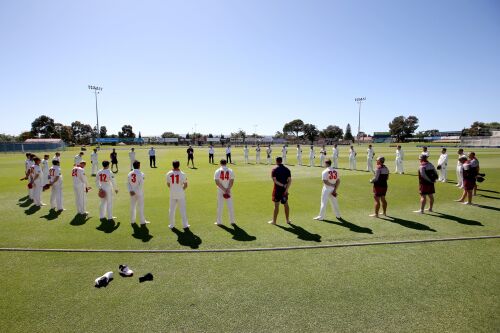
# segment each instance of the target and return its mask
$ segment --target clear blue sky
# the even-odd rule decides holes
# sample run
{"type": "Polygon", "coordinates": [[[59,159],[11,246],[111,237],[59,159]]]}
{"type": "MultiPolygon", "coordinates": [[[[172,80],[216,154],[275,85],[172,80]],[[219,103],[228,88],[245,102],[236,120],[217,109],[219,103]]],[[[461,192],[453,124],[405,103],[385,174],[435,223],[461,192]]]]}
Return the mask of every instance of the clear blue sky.
{"type": "Polygon", "coordinates": [[[2,117],[0,132],[14,134],[29,130],[33,119],[43,114],[67,125],[76,120],[95,125],[94,95],[86,88],[89,83],[105,88],[99,97],[100,125],[105,125],[110,133],[117,133],[125,123],[144,135],[161,135],[165,130],[183,134],[196,130],[203,133],[224,134],[242,129],[252,134],[256,127],[258,134],[275,134],[288,121],[299,118],[322,129],[331,123],[345,128],[348,122],[357,132],[358,112],[354,97],[367,96],[362,108],[361,129],[369,133],[387,130],[389,122],[397,115],[416,115],[420,120],[420,129],[460,130],[475,121],[500,121],[500,0],[381,0],[377,1],[257,0],[108,1],[104,0],[70,1],[17,0],[0,2],[0,110],[2,117]]]}

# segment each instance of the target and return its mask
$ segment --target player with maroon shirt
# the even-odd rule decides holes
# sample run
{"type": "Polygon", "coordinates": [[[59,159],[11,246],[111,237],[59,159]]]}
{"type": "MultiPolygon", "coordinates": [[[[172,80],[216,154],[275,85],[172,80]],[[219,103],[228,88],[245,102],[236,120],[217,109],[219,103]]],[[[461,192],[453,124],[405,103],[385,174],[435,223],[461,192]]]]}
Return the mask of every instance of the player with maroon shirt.
{"type": "Polygon", "coordinates": [[[438,175],[436,170],[432,163],[428,162],[428,154],[422,153],[419,158],[420,160],[420,166],[418,172],[419,181],[420,201],[421,206],[419,210],[413,212],[423,214],[426,203],[427,195],[429,198],[429,206],[428,211],[432,212],[434,200],[433,194],[435,193],[434,183],[437,179],[438,175]]]}
{"type": "Polygon", "coordinates": [[[476,178],[479,172],[479,163],[475,156],[475,152],[470,152],[468,156],[468,160],[463,164],[463,184],[464,190],[461,198],[457,201],[471,206],[472,202],[473,190],[475,190],[476,184],[476,178]],[[464,201],[467,196],[467,201],[464,201]]]}
{"type": "Polygon", "coordinates": [[[268,222],[270,224],[276,224],[277,217],[279,212],[279,205],[281,202],[284,206],[286,221],[287,225],[291,223],[289,217],[288,192],[292,181],[291,177],[291,173],[289,169],[282,164],[283,160],[282,157],[277,157],[276,160],[277,167],[274,168],[271,175],[274,183],[274,186],[272,195],[272,199],[275,205],[273,216],[273,220],[268,222]]]}
{"type": "Polygon", "coordinates": [[[368,215],[374,217],[378,217],[380,208],[380,202],[382,202],[383,215],[386,216],[387,202],[385,198],[388,186],[387,181],[389,177],[389,172],[388,168],[384,164],[386,159],[382,156],[379,156],[376,161],[377,165],[375,175],[375,177],[369,181],[373,184],[373,189],[375,204],[374,208],[376,213],[368,215]]]}

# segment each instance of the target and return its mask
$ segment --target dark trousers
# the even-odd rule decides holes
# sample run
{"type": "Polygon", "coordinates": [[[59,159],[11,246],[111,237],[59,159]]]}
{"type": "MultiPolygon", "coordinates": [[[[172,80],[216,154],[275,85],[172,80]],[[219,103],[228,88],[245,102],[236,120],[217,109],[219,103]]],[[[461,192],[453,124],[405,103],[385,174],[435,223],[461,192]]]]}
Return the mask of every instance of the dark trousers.
{"type": "Polygon", "coordinates": [[[155,167],[156,169],[156,157],[154,156],[150,156],[150,166],[151,168],[155,167]]]}
{"type": "Polygon", "coordinates": [[[209,154],[209,163],[212,163],[213,165],[214,161],[214,154],[209,154]]]}
{"type": "Polygon", "coordinates": [[[227,154],[226,155],[226,159],[228,163],[232,163],[231,157],[231,153],[227,154]]]}

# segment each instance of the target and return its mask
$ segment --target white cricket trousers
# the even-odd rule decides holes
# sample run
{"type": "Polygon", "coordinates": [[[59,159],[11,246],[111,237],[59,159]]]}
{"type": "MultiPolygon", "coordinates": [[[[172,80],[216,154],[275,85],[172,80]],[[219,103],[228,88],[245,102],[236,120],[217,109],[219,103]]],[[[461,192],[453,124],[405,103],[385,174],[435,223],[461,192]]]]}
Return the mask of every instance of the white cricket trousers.
{"type": "Polygon", "coordinates": [[[107,186],[105,185],[100,188],[106,192],[106,196],[104,198],[100,198],[100,219],[107,217],[108,221],[109,220],[113,219],[113,190],[112,186],[107,186]]]}
{"type": "Polygon", "coordinates": [[[133,167],[133,162],[136,160],[134,159],[135,160],[130,160],[130,170],[131,170],[135,169],[133,167]]]}
{"type": "Polygon", "coordinates": [[[33,183],[33,192],[32,192],[34,204],[38,206],[41,206],[41,198],[42,186],[42,182],[37,182],[39,183],[33,183]]]}
{"type": "Polygon", "coordinates": [[[233,224],[235,223],[234,215],[234,211],[232,197],[226,199],[223,197],[223,193],[222,191],[218,191],[217,198],[217,216],[216,223],[218,224],[222,224],[222,214],[223,210],[224,202],[226,202],[229,214],[230,223],[233,224]]]}
{"type": "Polygon", "coordinates": [[[54,184],[51,186],[51,190],[50,203],[52,209],[61,210],[63,209],[62,188],[62,184],[54,184]]]}
{"type": "Polygon", "coordinates": [[[370,172],[374,173],[373,164],[373,159],[371,158],[369,159],[367,159],[367,171],[371,171],[370,172]]]}
{"type": "Polygon", "coordinates": [[[257,154],[256,155],[256,163],[259,164],[260,164],[261,160],[260,153],[259,153],[257,154]]]}
{"type": "Polygon", "coordinates": [[[333,161],[333,166],[336,170],[338,167],[338,156],[336,159],[334,156],[333,161]]]}
{"type": "Polygon", "coordinates": [[[440,175],[438,180],[445,182],[446,182],[447,178],[447,167],[445,166],[441,166],[440,175]]]}
{"type": "Polygon", "coordinates": [[[332,189],[324,187],[323,186],[321,197],[320,213],[319,214],[320,218],[323,219],[325,218],[328,201],[330,201],[333,211],[334,211],[337,218],[340,218],[341,216],[339,209],[337,198],[335,197],[331,194],[332,190],[332,189]]]}
{"type": "Polygon", "coordinates": [[[92,164],[92,168],[91,173],[92,175],[96,175],[98,171],[98,163],[90,163],[92,164]]]}
{"type": "Polygon", "coordinates": [[[310,162],[309,166],[312,167],[314,166],[314,157],[310,157],[310,162]]]}
{"type": "Polygon", "coordinates": [[[244,160],[245,164],[248,164],[249,163],[249,159],[248,154],[245,154],[244,156],[244,160]]]}
{"type": "Polygon", "coordinates": [[[356,168],[356,158],[351,158],[351,157],[349,158],[350,170],[355,170],[356,168]]]}
{"type": "Polygon", "coordinates": [[[140,222],[141,224],[145,224],[144,207],[144,194],[135,192],[134,196],[130,196],[131,202],[130,201],[131,207],[130,206],[131,210],[130,209],[131,217],[131,222],[132,224],[136,222],[136,210],[140,211],[139,212],[139,216],[140,222]]]}
{"type": "Polygon", "coordinates": [[[73,186],[74,190],[76,206],[77,208],[77,212],[80,214],[85,214],[86,212],[86,199],[85,184],[78,184],[80,185],[75,185],[73,186]]]}
{"type": "Polygon", "coordinates": [[[287,162],[287,155],[286,154],[282,156],[282,160],[283,164],[286,164],[287,162]]]}
{"type": "Polygon", "coordinates": [[[302,157],[301,155],[297,155],[297,164],[300,166],[302,166],[302,157]]]}
{"type": "Polygon", "coordinates": [[[400,174],[404,173],[403,162],[404,161],[398,158],[395,161],[396,166],[396,170],[395,173],[399,173],[400,174]]]}
{"type": "Polygon", "coordinates": [[[179,206],[179,210],[182,218],[182,223],[184,228],[188,228],[188,221],[186,213],[186,209],[185,198],[180,199],[176,199],[170,198],[169,217],[170,223],[170,227],[173,228],[175,224],[175,219],[176,207],[179,206]]]}
{"type": "Polygon", "coordinates": [[[457,186],[462,187],[463,185],[463,177],[460,171],[461,171],[461,166],[457,166],[456,169],[457,185],[457,186]]]}
{"type": "Polygon", "coordinates": [[[325,156],[326,155],[322,154],[320,156],[320,163],[321,167],[324,167],[325,156]]]}

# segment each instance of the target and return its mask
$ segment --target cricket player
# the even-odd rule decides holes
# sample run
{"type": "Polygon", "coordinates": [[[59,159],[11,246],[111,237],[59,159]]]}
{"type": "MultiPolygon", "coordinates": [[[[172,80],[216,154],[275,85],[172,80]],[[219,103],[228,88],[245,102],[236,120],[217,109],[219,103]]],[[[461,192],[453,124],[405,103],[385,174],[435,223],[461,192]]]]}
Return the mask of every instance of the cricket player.
{"type": "Polygon", "coordinates": [[[243,150],[244,154],[244,160],[245,164],[248,164],[249,154],[249,150],[247,145],[245,145],[243,150]]]}
{"type": "Polygon", "coordinates": [[[301,144],[297,144],[297,164],[300,166],[302,166],[302,149],[300,145],[301,144]]]}
{"type": "Polygon", "coordinates": [[[188,185],[187,176],[179,169],[180,165],[179,161],[176,160],[172,162],[173,169],[166,174],[167,185],[170,190],[170,195],[169,218],[170,222],[169,227],[170,229],[174,228],[175,222],[175,217],[176,207],[179,206],[179,209],[182,219],[183,228],[185,229],[190,227],[187,217],[186,213],[185,192],[188,185]]]}
{"type": "Polygon", "coordinates": [[[286,145],[283,145],[282,152],[282,156],[283,164],[286,164],[287,162],[287,149],[286,145]]]}
{"type": "Polygon", "coordinates": [[[49,183],[49,165],[48,163],[49,155],[45,153],[44,158],[41,162],[41,166],[43,175],[42,187],[49,183]]]}
{"type": "Polygon", "coordinates": [[[356,170],[356,157],[357,153],[355,151],[353,146],[351,144],[349,154],[349,160],[350,170],[356,170]]]}
{"type": "Polygon", "coordinates": [[[374,173],[373,164],[373,159],[375,155],[375,153],[373,149],[371,143],[368,147],[367,152],[367,171],[370,172],[374,173]]]}
{"type": "Polygon", "coordinates": [[[257,144],[256,151],[256,164],[260,164],[261,158],[261,149],[260,144],[257,144]]]}
{"type": "Polygon", "coordinates": [[[310,147],[310,153],[309,155],[310,165],[308,166],[313,167],[314,165],[314,160],[315,156],[314,147],[312,144],[310,147]]]}
{"type": "Polygon", "coordinates": [[[60,162],[61,157],[60,156],[60,152],[56,152],[53,158],[53,160],[56,160],[60,162]]]}
{"type": "Polygon", "coordinates": [[[273,168],[271,175],[273,180],[274,186],[273,188],[272,199],[275,205],[273,215],[273,219],[267,223],[271,224],[276,225],[277,218],[279,211],[279,205],[280,203],[284,205],[285,216],[287,225],[292,223],[289,218],[288,191],[292,183],[291,174],[289,169],[283,165],[282,161],[282,157],[277,157],[276,160],[277,167],[273,168]]]}
{"type": "Polygon", "coordinates": [[[32,163],[32,154],[28,152],[29,153],[26,153],[25,167],[25,171],[26,179],[28,179],[29,174],[32,163]]]}
{"type": "Polygon", "coordinates": [[[131,214],[131,224],[136,224],[136,211],[138,208],[139,214],[140,224],[143,225],[150,223],[145,219],[144,210],[144,192],[143,188],[145,179],[144,174],[140,170],[140,162],[136,160],[133,164],[133,170],[128,174],[128,178],[127,185],[130,196],[131,214]]]}
{"type": "Polygon", "coordinates": [[[387,206],[387,202],[385,198],[387,191],[388,186],[387,183],[389,176],[389,169],[385,165],[385,159],[382,155],[377,158],[377,169],[375,173],[375,177],[369,181],[374,184],[373,185],[374,201],[375,199],[374,210],[375,210],[374,214],[370,214],[369,216],[374,217],[379,217],[379,213],[380,207],[382,202],[383,215],[386,216],[387,206]]]}
{"type": "Polygon", "coordinates": [[[34,162],[31,173],[32,180],[31,181],[33,191],[32,192],[33,200],[35,205],[39,207],[46,205],[41,202],[41,195],[43,184],[43,174],[41,166],[41,162],[40,158],[35,156],[33,160],[34,162]]]}
{"type": "Polygon", "coordinates": [[[271,145],[269,144],[266,150],[267,160],[267,164],[271,164],[271,160],[272,150],[271,145]]]}
{"type": "Polygon", "coordinates": [[[83,160],[84,153],[82,150],[79,154],[75,155],[74,160],[74,165],[79,165],[83,160]]]}
{"type": "Polygon", "coordinates": [[[231,164],[232,164],[231,155],[231,146],[229,145],[227,145],[226,150],[226,160],[231,164]]]}
{"type": "Polygon", "coordinates": [[[73,185],[75,196],[75,200],[78,214],[85,215],[90,214],[86,210],[86,205],[87,197],[86,199],[87,192],[92,188],[88,186],[87,180],[84,169],[86,165],[86,161],[81,161],[79,164],[74,166],[71,173],[73,181],[73,185]]]}
{"type": "Polygon", "coordinates": [[[404,174],[404,168],[403,164],[404,160],[404,153],[400,144],[399,146],[398,144],[396,152],[396,157],[395,161],[396,167],[395,173],[404,174]]]}
{"type": "Polygon", "coordinates": [[[115,173],[118,173],[118,163],[116,150],[113,148],[111,155],[110,153],[111,166],[110,170],[115,173]],[[115,166],[116,170],[117,171],[113,171],[113,166],[115,166]]]}
{"type": "Polygon", "coordinates": [[[326,208],[329,200],[338,220],[341,216],[337,200],[337,193],[340,183],[339,175],[337,170],[332,167],[332,162],[329,158],[325,161],[326,169],[322,173],[322,179],[323,185],[321,197],[320,214],[313,219],[321,221],[325,219],[326,212],[326,208]]]}
{"type": "Polygon", "coordinates": [[[218,189],[217,194],[217,218],[215,224],[218,225],[222,225],[222,214],[224,203],[225,201],[228,209],[230,224],[233,225],[235,224],[233,203],[231,190],[233,186],[234,182],[234,175],[233,170],[227,167],[227,161],[223,159],[220,162],[220,167],[215,172],[214,177],[215,183],[218,189]]]}
{"type": "Polygon", "coordinates": [[[51,189],[50,203],[51,209],[58,211],[56,212],[61,212],[65,209],[63,207],[62,188],[63,178],[60,167],[60,162],[54,158],[52,161],[52,166],[49,170],[49,182],[51,189]]]}
{"type": "Polygon", "coordinates": [[[433,195],[435,192],[435,188],[434,183],[438,177],[437,172],[435,168],[428,160],[428,154],[422,153],[419,157],[420,162],[420,166],[418,172],[419,181],[420,199],[420,209],[413,212],[423,214],[426,203],[427,195],[429,198],[429,207],[427,210],[431,212],[433,211],[434,198],[433,195]]]}
{"type": "Polygon", "coordinates": [[[150,168],[156,168],[156,155],[154,147],[151,147],[149,151],[148,152],[150,164],[150,168]]]}
{"type": "Polygon", "coordinates": [[[324,145],[323,145],[320,151],[320,166],[323,167],[324,167],[325,160],[326,156],[327,153],[324,145]]]}
{"type": "Polygon", "coordinates": [[[333,153],[332,157],[333,159],[333,166],[336,170],[338,167],[338,165],[339,151],[337,147],[337,143],[336,145],[335,143],[332,149],[333,153]]]}
{"type": "Polygon", "coordinates": [[[463,157],[467,158],[464,154],[464,150],[461,148],[457,151],[458,157],[456,169],[457,184],[456,186],[460,188],[463,188],[463,163],[460,162],[460,158],[463,157]]]}
{"type": "Polygon", "coordinates": [[[33,200],[33,186],[32,188],[33,182],[33,171],[35,163],[34,162],[35,155],[31,153],[29,153],[26,155],[28,158],[25,163],[26,172],[26,176],[25,177],[31,185],[28,186],[28,195],[31,200],[33,200]]]}
{"type": "Polygon", "coordinates": [[[136,154],[135,149],[136,148],[132,147],[128,155],[129,155],[130,165],[130,170],[133,170],[133,163],[136,159],[136,154]]]}
{"type": "Polygon", "coordinates": [[[470,152],[467,161],[464,162],[463,167],[463,189],[464,189],[462,197],[458,201],[468,205],[472,205],[472,199],[473,195],[476,190],[476,177],[478,176],[480,168],[479,163],[474,152],[470,152]],[[467,196],[467,201],[464,201],[467,196]]]}
{"type": "Polygon", "coordinates": [[[423,146],[422,149],[421,155],[422,154],[423,154],[427,156],[428,159],[430,156],[430,151],[429,153],[428,148],[427,146],[423,146]]]}
{"type": "Polygon", "coordinates": [[[91,155],[91,164],[92,168],[91,172],[91,176],[96,176],[99,167],[98,162],[98,155],[96,147],[95,149],[94,147],[93,152],[91,155]]]}
{"type": "Polygon", "coordinates": [[[210,144],[208,152],[209,154],[209,162],[210,164],[214,164],[214,156],[215,150],[212,144],[210,144]]]}
{"type": "Polygon", "coordinates": [[[447,180],[447,170],[448,158],[447,149],[442,147],[442,151],[437,163],[438,167],[437,167],[440,172],[439,176],[438,181],[442,182],[446,182],[447,180]]]}
{"type": "Polygon", "coordinates": [[[106,218],[106,215],[108,220],[112,220],[116,217],[113,217],[113,192],[118,193],[117,186],[113,174],[109,168],[110,162],[105,159],[102,163],[103,168],[97,173],[96,178],[96,187],[100,191],[105,191],[105,196],[100,198],[100,218],[101,220],[106,218]]]}

